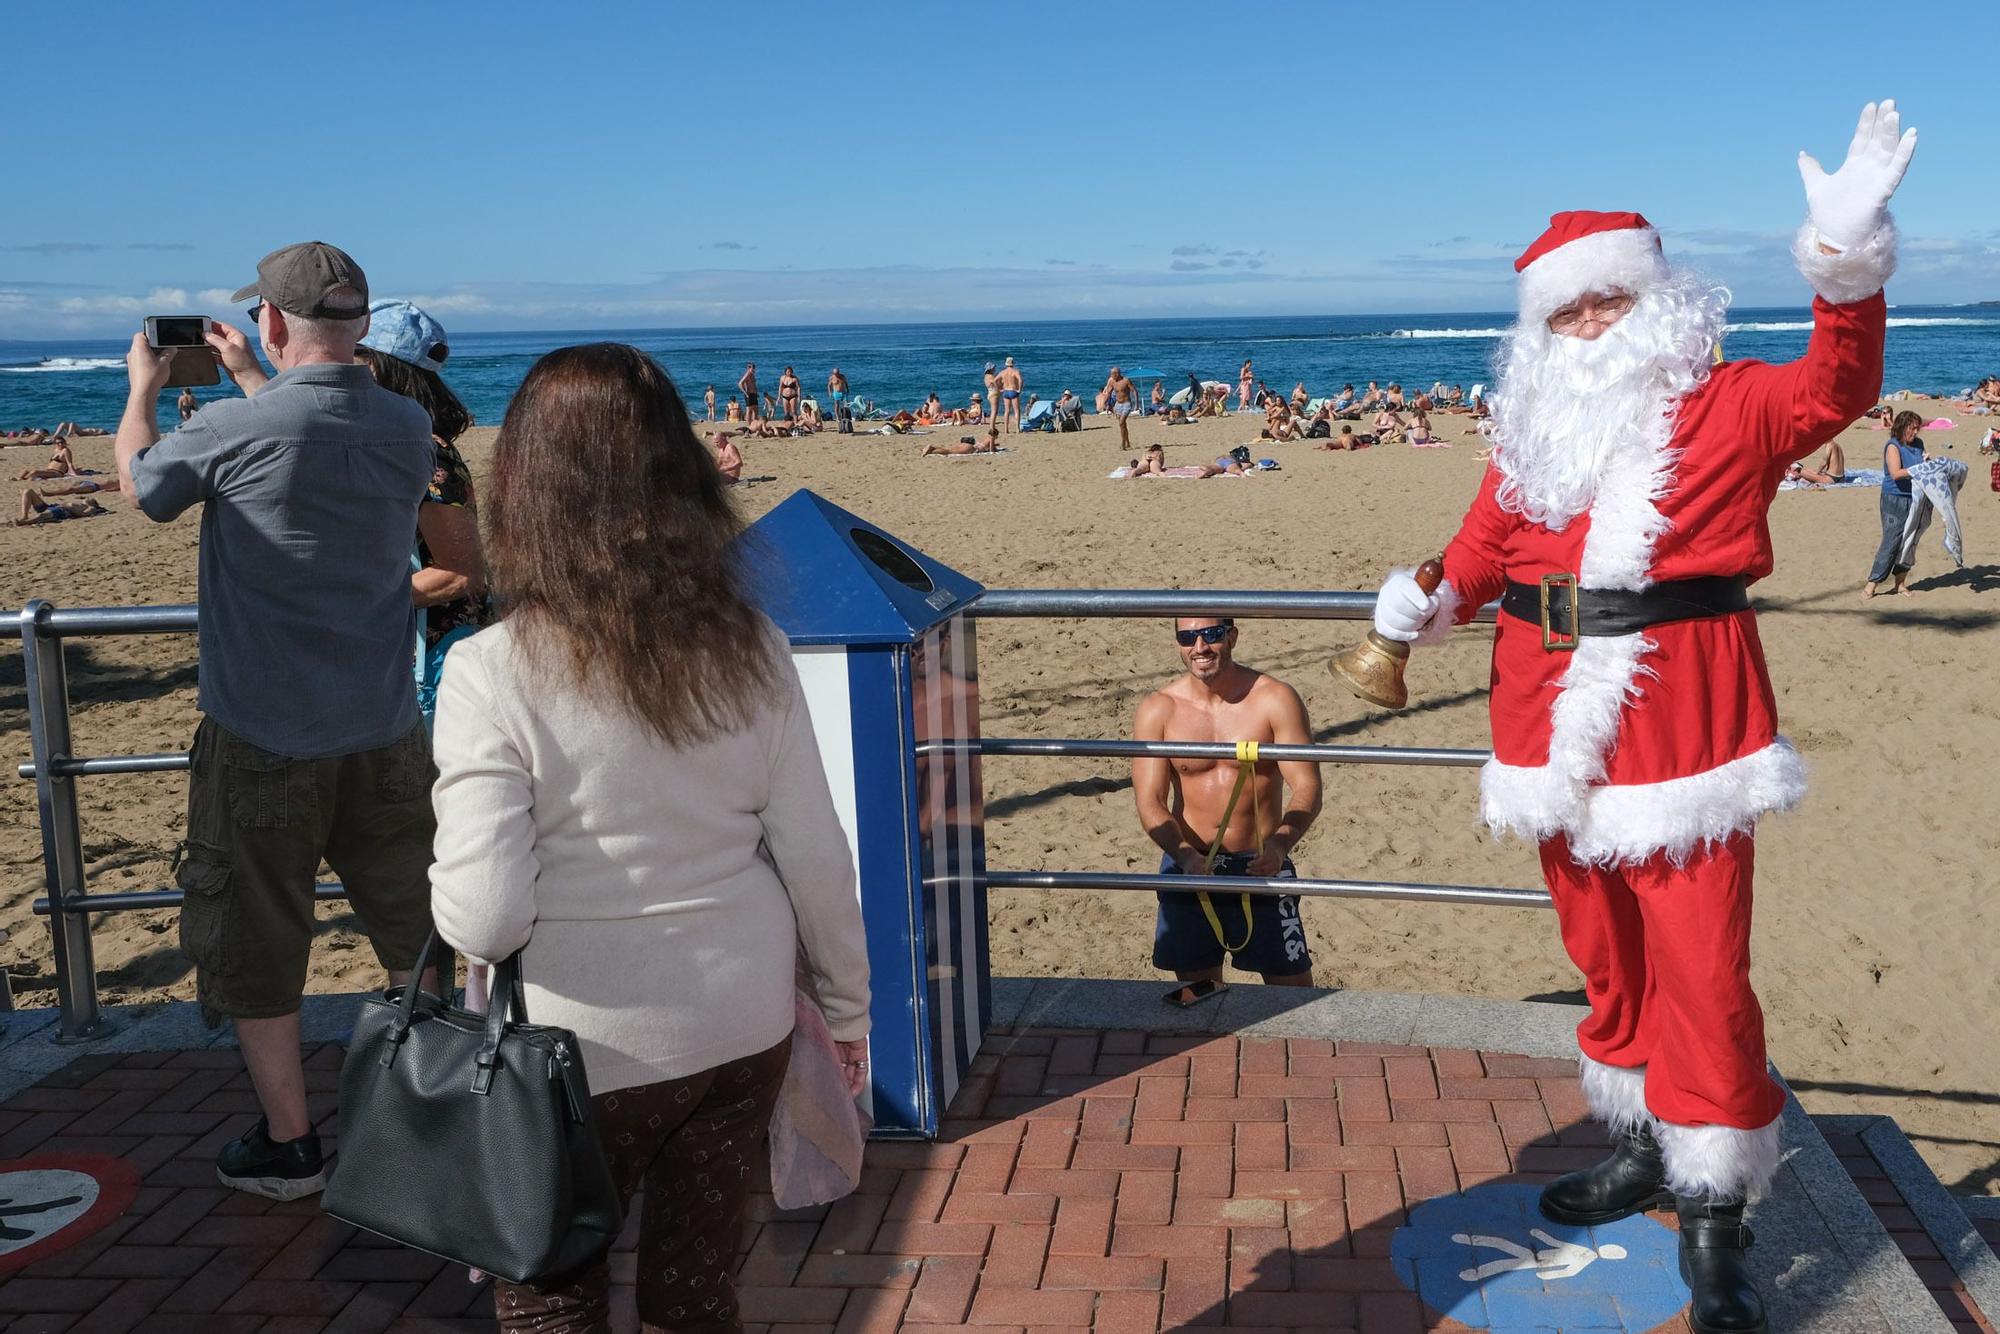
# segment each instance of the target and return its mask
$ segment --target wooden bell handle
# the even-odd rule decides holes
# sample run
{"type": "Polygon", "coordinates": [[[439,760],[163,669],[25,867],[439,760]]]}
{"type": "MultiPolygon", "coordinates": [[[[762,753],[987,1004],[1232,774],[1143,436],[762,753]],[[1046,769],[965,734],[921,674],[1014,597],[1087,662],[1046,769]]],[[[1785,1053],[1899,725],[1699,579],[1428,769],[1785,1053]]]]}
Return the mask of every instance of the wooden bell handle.
{"type": "Polygon", "coordinates": [[[1414,573],[1415,580],[1421,590],[1427,595],[1433,594],[1443,580],[1445,572],[1442,557],[1434,557],[1423,562],[1414,573]]]}

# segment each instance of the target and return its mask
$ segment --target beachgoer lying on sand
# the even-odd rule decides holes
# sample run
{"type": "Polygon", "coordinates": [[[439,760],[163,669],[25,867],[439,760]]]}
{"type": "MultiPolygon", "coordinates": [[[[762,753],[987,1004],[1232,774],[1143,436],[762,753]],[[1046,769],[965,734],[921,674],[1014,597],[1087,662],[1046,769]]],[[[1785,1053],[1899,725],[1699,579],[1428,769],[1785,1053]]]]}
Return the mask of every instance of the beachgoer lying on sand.
{"type": "Polygon", "coordinates": [[[65,421],[54,428],[50,435],[72,438],[83,437],[99,437],[112,434],[108,431],[100,428],[82,428],[73,421],[65,421]]]}
{"type": "Polygon", "coordinates": [[[927,444],[919,456],[942,455],[952,455],[956,456],[999,453],[999,425],[989,426],[983,440],[975,441],[973,437],[963,437],[957,442],[949,445],[927,444]]]}
{"type": "Polygon", "coordinates": [[[1978,415],[1989,415],[2000,411],[2000,377],[1989,376],[1982,379],[1967,397],[1954,401],[1954,406],[1978,415]]]}
{"type": "Polygon", "coordinates": [[[29,526],[34,524],[60,522],[68,519],[86,517],[109,512],[95,498],[49,498],[31,488],[23,488],[19,515],[14,526],[29,526]]]}
{"type": "Polygon", "coordinates": [[[15,432],[9,432],[4,439],[5,446],[17,446],[38,447],[50,443],[52,434],[33,428],[29,428],[15,432]]]}
{"type": "Polygon", "coordinates": [[[711,443],[716,452],[716,462],[726,482],[733,484],[739,482],[743,463],[739,449],[733,442],[727,431],[714,433],[711,437],[711,443]]]}
{"type": "Polygon", "coordinates": [[[1166,469],[1163,446],[1157,443],[1147,446],[1142,457],[1128,461],[1128,478],[1150,475],[1164,475],[1166,469]]]}
{"type": "Polygon", "coordinates": [[[1844,462],[1844,452],[1837,443],[1831,443],[1828,448],[1823,468],[1816,468],[1805,462],[1796,462],[1787,467],[1786,480],[1802,482],[1812,489],[1845,482],[1847,478],[1844,462]]]}
{"type": "Polygon", "coordinates": [[[62,479],[38,488],[45,497],[98,494],[103,493],[118,493],[122,491],[122,483],[116,475],[96,475],[92,474],[62,479]]]}
{"type": "Polygon", "coordinates": [[[1313,449],[1320,451],[1347,451],[1361,448],[1362,446],[1355,434],[1351,424],[1342,424],[1338,433],[1313,445],[1313,449]]]}

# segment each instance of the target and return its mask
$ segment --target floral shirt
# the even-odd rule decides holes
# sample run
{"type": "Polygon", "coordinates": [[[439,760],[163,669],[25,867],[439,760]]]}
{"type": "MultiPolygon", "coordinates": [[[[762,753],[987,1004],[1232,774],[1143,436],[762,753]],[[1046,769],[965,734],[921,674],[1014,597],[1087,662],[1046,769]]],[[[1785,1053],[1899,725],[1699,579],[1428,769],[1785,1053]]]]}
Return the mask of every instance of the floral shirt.
{"type": "MultiPolygon", "coordinates": [[[[422,503],[455,506],[476,512],[476,501],[470,469],[454,446],[434,437],[435,459],[431,479],[422,503]]],[[[425,646],[432,649],[447,635],[461,627],[479,628],[491,623],[494,618],[490,599],[483,594],[425,607],[425,646]]],[[[420,562],[424,568],[431,568],[435,562],[419,530],[417,545],[420,562]]]]}

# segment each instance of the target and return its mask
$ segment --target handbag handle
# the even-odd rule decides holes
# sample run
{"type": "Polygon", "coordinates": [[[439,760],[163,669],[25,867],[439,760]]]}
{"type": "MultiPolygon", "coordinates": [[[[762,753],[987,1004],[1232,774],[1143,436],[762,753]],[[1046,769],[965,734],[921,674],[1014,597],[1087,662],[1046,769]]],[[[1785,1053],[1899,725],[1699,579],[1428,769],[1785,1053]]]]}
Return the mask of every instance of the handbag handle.
{"type": "Polygon", "coordinates": [[[490,1091],[494,1071],[499,1063],[499,1049],[511,1017],[514,1022],[527,1023],[525,990],[521,975],[521,949],[494,965],[493,981],[482,1043],[475,1057],[475,1069],[471,1091],[482,1096],[490,1091]]]}
{"type": "MultiPolygon", "coordinates": [[[[493,1070],[498,1066],[498,1050],[510,1020],[516,1023],[529,1022],[521,966],[521,949],[495,965],[482,1044],[476,1056],[473,1091],[483,1095],[490,1091],[493,1070]]],[[[413,1023],[420,982],[441,939],[434,925],[418,954],[398,1002],[379,1064],[386,1068],[391,1066],[413,1023]]]]}

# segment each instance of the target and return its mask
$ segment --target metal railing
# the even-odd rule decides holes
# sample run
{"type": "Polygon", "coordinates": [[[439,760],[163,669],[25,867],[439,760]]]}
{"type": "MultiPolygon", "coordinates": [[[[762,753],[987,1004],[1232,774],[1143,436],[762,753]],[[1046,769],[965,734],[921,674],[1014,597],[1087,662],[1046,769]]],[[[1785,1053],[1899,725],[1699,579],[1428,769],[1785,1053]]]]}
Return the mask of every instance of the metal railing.
{"type": "MultiPolygon", "coordinates": [[[[193,634],[198,628],[194,605],[62,609],[38,598],[14,613],[0,612],[0,631],[21,638],[32,759],[16,772],[35,781],[43,851],[45,895],[34,900],[33,911],[49,918],[53,970],[59,1013],[57,1041],[76,1042],[104,1036],[111,1028],[99,1005],[90,920],[91,913],[177,907],[185,897],[180,889],[89,893],[86,883],[75,780],[83,776],[175,772],[189,768],[185,752],[115,756],[75,756],[64,645],[67,638],[160,634],[193,634]]],[[[318,899],[344,898],[344,887],[323,882],[314,888],[318,899]]]]}
{"type": "MultiPolygon", "coordinates": [[[[1035,590],[987,590],[967,612],[976,618],[1142,618],[1205,617],[1354,620],[1373,619],[1375,594],[1346,591],[1107,590],[1035,590]]],[[[1184,875],[1056,870],[988,870],[983,880],[989,889],[1176,890],[1517,907],[1552,908],[1546,890],[1411,882],[1184,875]]],[[[1233,762],[1237,755],[1235,743],[1081,739],[983,738],[970,744],[983,757],[1203,758],[1233,762]]],[[[1261,760],[1476,768],[1489,760],[1491,752],[1459,749],[1259,743],[1261,760]]],[[[919,754],[965,749],[965,743],[936,741],[919,746],[919,754]]],[[[1497,604],[1488,604],[1474,613],[1473,621],[1491,623],[1497,615],[1497,604]]]]}
{"type": "MultiPolygon", "coordinates": [[[[193,604],[64,609],[37,598],[15,612],[0,611],[0,632],[21,638],[32,757],[16,771],[36,784],[46,894],[33,903],[35,913],[48,916],[59,1012],[58,1041],[77,1043],[109,1032],[97,993],[90,913],[178,907],[185,897],[178,889],[88,892],[74,780],[87,776],[176,772],[190,767],[185,752],[92,757],[74,755],[64,643],[68,638],[196,633],[198,612],[193,604]]],[[[1192,616],[1356,620],[1372,617],[1374,594],[1354,592],[1017,589],[986,591],[967,611],[975,617],[1103,618],[1192,616]]],[[[1543,890],[1404,882],[1168,876],[1129,873],[988,870],[984,881],[988,888],[1124,890],[1173,889],[1483,905],[1549,907],[1543,890]]],[[[1152,755],[1235,759],[1234,743],[1018,738],[986,738],[975,743],[981,755],[1122,758],[1152,755]]],[[[1280,761],[1470,767],[1484,763],[1487,752],[1455,749],[1273,744],[1260,746],[1260,757],[1280,761]]],[[[339,883],[319,882],[314,895],[323,900],[346,897],[339,883]]],[[[956,750],[963,744],[937,740],[920,748],[927,753],[956,750]]],[[[1489,605],[1474,615],[1477,621],[1492,621],[1497,608],[1489,605]]],[[[8,1003],[0,974],[0,1006],[8,1003]]]]}

